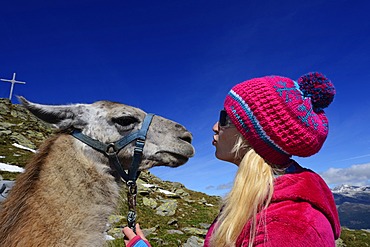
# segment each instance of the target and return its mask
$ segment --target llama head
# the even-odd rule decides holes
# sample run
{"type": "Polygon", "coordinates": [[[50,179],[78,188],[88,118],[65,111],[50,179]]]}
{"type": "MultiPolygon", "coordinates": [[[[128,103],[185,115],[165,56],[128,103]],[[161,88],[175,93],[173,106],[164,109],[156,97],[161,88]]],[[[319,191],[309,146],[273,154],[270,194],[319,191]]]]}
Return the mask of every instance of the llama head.
{"type": "MultiPolygon", "coordinates": [[[[31,102],[20,96],[19,99],[25,108],[29,110],[33,115],[46,122],[52,124],[60,130],[77,129],[86,135],[101,142],[106,144],[114,142],[131,133],[140,129],[146,114],[143,110],[130,106],[118,103],[107,101],[99,101],[92,104],[52,105],[44,105],[31,102]]],[[[194,155],[194,149],[191,144],[192,136],[190,132],[183,126],[171,120],[155,115],[149,127],[145,144],[140,170],[146,169],[156,166],[165,166],[176,167],[185,163],[188,159],[194,155]]],[[[88,158],[100,163],[108,164],[108,160],[104,155],[76,139],[76,143],[88,158]]],[[[134,150],[134,141],[125,147],[119,152],[118,156],[124,169],[128,168],[131,162],[134,150]]]]}

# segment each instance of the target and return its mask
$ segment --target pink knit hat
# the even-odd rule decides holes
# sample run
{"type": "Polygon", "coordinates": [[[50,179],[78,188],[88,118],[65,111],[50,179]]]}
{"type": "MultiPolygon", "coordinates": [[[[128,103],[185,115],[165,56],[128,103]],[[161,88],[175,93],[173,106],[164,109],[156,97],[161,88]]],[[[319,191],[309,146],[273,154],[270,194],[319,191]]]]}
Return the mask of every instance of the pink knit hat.
{"type": "Polygon", "coordinates": [[[317,72],[313,72],[304,75],[299,78],[297,82],[285,77],[277,76],[268,76],[260,78],[255,78],[238,84],[232,88],[226,97],[224,107],[228,115],[236,127],[247,140],[254,150],[268,162],[277,165],[284,166],[288,164],[292,155],[304,157],[310,156],[318,152],[321,148],[328,134],[328,121],[323,110],[332,102],[335,94],[335,89],[333,84],[323,75],[317,72]]]}

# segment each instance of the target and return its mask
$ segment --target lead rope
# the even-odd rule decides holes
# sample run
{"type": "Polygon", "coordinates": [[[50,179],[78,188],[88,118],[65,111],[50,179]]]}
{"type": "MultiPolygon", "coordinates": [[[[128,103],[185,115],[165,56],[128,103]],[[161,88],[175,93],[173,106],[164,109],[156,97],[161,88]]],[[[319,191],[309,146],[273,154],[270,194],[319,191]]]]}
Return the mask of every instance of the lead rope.
{"type": "Polygon", "coordinates": [[[137,215],[136,211],[137,199],[137,186],[136,181],[140,173],[138,169],[142,159],[143,150],[145,143],[145,137],[141,137],[136,140],[133,157],[130,168],[128,173],[123,170],[118,158],[118,154],[119,150],[117,150],[113,145],[109,145],[107,149],[106,154],[108,156],[110,165],[115,167],[121,178],[126,184],[128,188],[127,196],[128,204],[128,212],[127,219],[128,227],[132,229],[136,235],[136,219],[137,215]]]}
{"type": "Polygon", "coordinates": [[[136,229],[135,227],[136,223],[136,219],[137,215],[136,212],[137,186],[136,182],[132,182],[134,183],[127,183],[128,189],[127,195],[128,201],[128,213],[127,217],[128,227],[132,229],[136,235],[136,229]]]}
{"type": "Polygon", "coordinates": [[[128,174],[123,170],[121,166],[117,156],[117,152],[111,152],[107,153],[109,160],[110,165],[115,167],[121,178],[126,184],[128,189],[127,193],[128,207],[128,211],[127,220],[128,226],[136,235],[136,221],[137,215],[136,211],[137,199],[137,187],[136,180],[141,172],[138,171],[138,165],[141,160],[142,151],[135,151],[132,166],[128,174]]]}
{"type": "Polygon", "coordinates": [[[128,207],[128,212],[127,219],[128,227],[132,229],[136,235],[136,220],[137,216],[136,212],[137,198],[137,186],[136,181],[140,173],[138,170],[141,161],[143,149],[145,143],[143,140],[137,139],[134,150],[134,154],[129,173],[127,173],[123,170],[118,158],[116,150],[112,150],[106,153],[109,159],[109,162],[112,168],[113,165],[121,177],[121,178],[126,184],[128,189],[127,193],[128,207]]]}

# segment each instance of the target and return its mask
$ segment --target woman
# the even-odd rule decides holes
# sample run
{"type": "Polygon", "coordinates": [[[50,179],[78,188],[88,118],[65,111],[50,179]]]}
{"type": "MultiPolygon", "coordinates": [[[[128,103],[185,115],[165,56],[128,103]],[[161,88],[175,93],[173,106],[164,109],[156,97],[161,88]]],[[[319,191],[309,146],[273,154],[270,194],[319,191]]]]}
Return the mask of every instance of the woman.
{"type": "MultiPolygon", "coordinates": [[[[320,150],[328,134],[328,121],[323,110],[332,102],[335,92],[333,84],[323,75],[315,72],[300,77],[297,82],[285,77],[270,76],[248,80],[233,87],[226,97],[219,121],[213,126],[214,136],[213,144],[216,148],[216,158],[238,165],[238,170],[232,190],[225,199],[220,213],[208,231],[204,246],[324,246],[335,246],[335,239],[339,238],[340,228],[338,216],[332,193],[320,176],[313,172],[300,166],[290,158],[294,155],[304,157],[311,156],[320,150]]],[[[124,234],[131,234],[126,227],[124,234]]]]}

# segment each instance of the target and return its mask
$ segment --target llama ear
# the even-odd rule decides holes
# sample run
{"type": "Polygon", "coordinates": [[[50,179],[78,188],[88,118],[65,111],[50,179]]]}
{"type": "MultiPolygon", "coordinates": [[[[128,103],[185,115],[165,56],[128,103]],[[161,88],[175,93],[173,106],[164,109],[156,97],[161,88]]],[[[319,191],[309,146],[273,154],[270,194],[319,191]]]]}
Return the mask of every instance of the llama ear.
{"type": "Polygon", "coordinates": [[[81,126],[85,124],[76,119],[77,114],[76,113],[81,106],[82,105],[44,105],[30,102],[23,97],[18,95],[19,100],[25,108],[38,118],[46,122],[54,125],[60,129],[66,129],[74,125],[81,126]]]}

